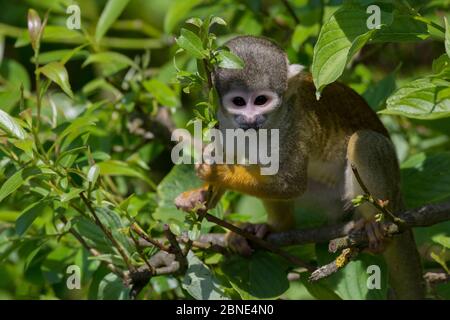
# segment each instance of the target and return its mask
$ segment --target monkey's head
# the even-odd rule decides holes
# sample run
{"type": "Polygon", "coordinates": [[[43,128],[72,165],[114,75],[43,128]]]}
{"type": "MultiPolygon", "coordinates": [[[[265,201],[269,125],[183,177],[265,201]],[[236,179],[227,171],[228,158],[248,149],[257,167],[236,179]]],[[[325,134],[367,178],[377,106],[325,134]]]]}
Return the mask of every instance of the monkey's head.
{"type": "Polygon", "coordinates": [[[231,69],[217,68],[214,73],[214,84],[218,92],[221,102],[221,106],[218,112],[218,119],[222,128],[241,128],[245,130],[251,128],[257,129],[264,128],[272,128],[281,122],[279,118],[284,114],[281,109],[284,94],[287,89],[288,79],[301,71],[302,67],[298,65],[290,65],[286,55],[277,45],[267,39],[249,36],[240,36],[229,41],[225,44],[233,53],[241,58],[245,64],[244,69],[231,69]]]}

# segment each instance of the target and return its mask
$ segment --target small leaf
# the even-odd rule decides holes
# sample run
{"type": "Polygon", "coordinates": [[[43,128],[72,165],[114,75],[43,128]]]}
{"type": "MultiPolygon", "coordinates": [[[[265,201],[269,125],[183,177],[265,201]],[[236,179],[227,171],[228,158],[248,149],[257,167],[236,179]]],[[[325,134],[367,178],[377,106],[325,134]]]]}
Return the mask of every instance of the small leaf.
{"type": "Polygon", "coordinates": [[[97,164],[100,169],[100,175],[123,176],[127,176],[139,178],[148,183],[149,185],[154,186],[154,184],[145,174],[140,171],[133,168],[128,163],[116,160],[107,160],[109,161],[104,161],[97,164]]]}
{"type": "Polygon", "coordinates": [[[98,165],[93,165],[89,170],[87,176],[87,180],[93,185],[95,184],[99,175],[100,171],[100,169],[98,165]]]}
{"type": "Polygon", "coordinates": [[[439,234],[432,237],[432,240],[437,243],[448,249],[450,249],[450,237],[442,234],[439,234]]]}
{"type": "Polygon", "coordinates": [[[449,274],[450,274],[450,271],[448,267],[447,266],[445,257],[442,253],[441,255],[434,253],[436,252],[431,252],[430,257],[431,255],[431,258],[444,268],[445,271],[449,274]]]}
{"type": "Polygon", "coordinates": [[[2,110],[0,108],[0,128],[4,131],[9,135],[22,140],[25,139],[25,132],[22,128],[16,121],[15,119],[8,114],[2,110]]]}
{"type": "Polygon", "coordinates": [[[42,172],[39,169],[35,168],[26,168],[20,170],[15,173],[4,182],[0,189],[0,202],[4,199],[9,195],[15,191],[21,186],[30,178],[42,172]]]}
{"type": "Polygon", "coordinates": [[[39,45],[41,33],[42,23],[41,25],[41,20],[38,13],[33,9],[29,9],[28,12],[28,30],[33,50],[35,51],[39,49],[39,45]]]}
{"type": "Polygon", "coordinates": [[[101,53],[92,54],[86,59],[82,66],[84,67],[92,63],[109,64],[118,64],[128,66],[130,66],[136,69],[139,69],[139,66],[132,60],[128,57],[122,54],[115,52],[99,52],[101,53]]]}
{"type": "Polygon", "coordinates": [[[130,289],[124,285],[123,280],[113,273],[109,273],[102,279],[99,285],[98,290],[98,299],[103,300],[125,300],[129,299],[130,289]]]}
{"type": "Polygon", "coordinates": [[[201,28],[203,24],[203,22],[200,18],[194,17],[189,19],[186,22],[186,23],[194,25],[199,28],[201,28]]]}
{"type": "Polygon", "coordinates": [[[223,68],[232,69],[242,69],[244,66],[244,62],[241,58],[229,51],[224,50],[220,50],[219,52],[218,50],[219,67],[223,68]]]}
{"type": "Polygon", "coordinates": [[[443,80],[434,80],[430,77],[426,78],[418,79],[407,84],[403,87],[397,90],[387,101],[387,107],[379,113],[386,114],[392,114],[405,116],[411,118],[431,120],[450,116],[450,82],[443,80]]]}
{"type": "Polygon", "coordinates": [[[198,300],[228,300],[228,298],[223,291],[219,282],[206,265],[191,251],[187,254],[188,266],[182,285],[185,290],[194,298],[198,300]]]}
{"type": "Polygon", "coordinates": [[[181,35],[176,40],[177,44],[191,55],[197,59],[201,59],[206,58],[206,55],[204,54],[204,50],[201,39],[195,34],[191,31],[183,28],[181,31],[181,35]]]}
{"type": "Polygon", "coordinates": [[[171,88],[164,83],[155,79],[150,79],[152,80],[145,81],[143,84],[146,90],[152,94],[155,98],[161,105],[171,107],[175,107],[178,103],[177,97],[171,88]]]}
{"type": "Polygon", "coordinates": [[[70,86],[68,74],[66,69],[62,63],[58,62],[52,62],[46,65],[45,65],[37,70],[36,72],[40,72],[44,74],[48,78],[52,81],[56,83],[69,97],[73,98],[73,93],[70,86]]]}
{"type": "Polygon", "coordinates": [[[210,26],[215,25],[213,24],[217,24],[221,25],[226,26],[227,24],[223,18],[219,17],[216,16],[211,19],[210,26]]]}
{"type": "Polygon", "coordinates": [[[41,201],[34,203],[26,208],[21,212],[21,214],[16,221],[16,232],[19,236],[23,235],[26,231],[31,225],[37,217],[43,211],[46,206],[47,203],[44,201],[41,201]]]}
{"type": "Polygon", "coordinates": [[[107,31],[110,27],[116,20],[121,14],[127,5],[130,0],[109,0],[103,10],[96,27],[95,38],[96,41],[99,42],[101,38],[105,35],[107,31]]]}

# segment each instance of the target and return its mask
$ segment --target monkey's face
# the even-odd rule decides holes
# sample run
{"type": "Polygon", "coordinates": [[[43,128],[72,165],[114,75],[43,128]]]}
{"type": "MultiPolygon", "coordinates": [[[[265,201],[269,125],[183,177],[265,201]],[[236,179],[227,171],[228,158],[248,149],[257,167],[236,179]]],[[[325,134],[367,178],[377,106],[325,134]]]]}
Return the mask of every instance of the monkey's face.
{"type": "Polygon", "coordinates": [[[242,59],[244,63],[244,69],[231,69],[217,68],[214,73],[214,84],[219,94],[221,104],[217,116],[221,128],[238,128],[247,129],[276,128],[280,126],[287,112],[283,106],[283,97],[288,85],[291,69],[285,54],[280,48],[270,41],[262,38],[247,36],[234,38],[225,44],[231,51],[242,59]]]}
{"type": "Polygon", "coordinates": [[[280,107],[281,97],[276,92],[268,90],[252,90],[234,89],[222,95],[221,100],[221,110],[231,123],[234,128],[241,128],[245,130],[252,128],[256,130],[265,127],[267,121],[270,116],[276,109],[280,107]]]}

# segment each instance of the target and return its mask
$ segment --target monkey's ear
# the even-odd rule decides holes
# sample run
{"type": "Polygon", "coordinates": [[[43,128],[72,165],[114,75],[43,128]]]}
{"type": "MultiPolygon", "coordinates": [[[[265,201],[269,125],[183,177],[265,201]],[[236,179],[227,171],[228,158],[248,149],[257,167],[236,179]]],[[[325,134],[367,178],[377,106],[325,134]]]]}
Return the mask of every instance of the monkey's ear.
{"type": "Polygon", "coordinates": [[[298,64],[288,64],[288,79],[290,79],[294,77],[299,74],[299,73],[305,69],[306,68],[302,65],[298,64]]]}

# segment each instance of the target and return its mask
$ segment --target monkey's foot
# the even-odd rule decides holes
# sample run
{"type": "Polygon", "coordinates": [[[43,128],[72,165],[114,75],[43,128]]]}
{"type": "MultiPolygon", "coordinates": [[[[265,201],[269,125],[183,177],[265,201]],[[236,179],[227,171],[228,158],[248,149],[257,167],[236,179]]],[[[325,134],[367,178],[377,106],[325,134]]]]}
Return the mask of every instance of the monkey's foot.
{"type": "Polygon", "coordinates": [[[356,222],[354,229],[357,230],[363,230],[368,235],[369,246],[367,250],[372,253],[377,254],[382,253],[385,249],[386,245],[385,240],[385,231],[383,228],[381,223],[374,220],[369,220],[362,218],[356,222]]]}
{"type": "MultiPolygon", "coordinates": [[[[254,250],[251,246],[247,239],[233,232],[229,232],[226,237],[226,241],[227,245],[232,251],[237,253],[243,256],[248,257],[252,254],[254,250]]],[[[263,239],[269,232],[269,228],[267,224],[252,224],[248,223],[240,227],[244,230],[254,235],[259,238],[263,239]]]]}
{"type": "Polygon", "coordinates": [[[207,194],[208,190],[204,188],[200,188],[181,193],[180,195],[175,198],[174,202],[176,207],[186,212],[190,212],[194,210],[202,209],[206,209],[207,194]]]}

